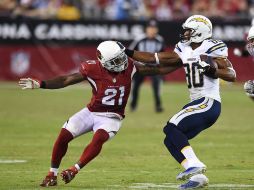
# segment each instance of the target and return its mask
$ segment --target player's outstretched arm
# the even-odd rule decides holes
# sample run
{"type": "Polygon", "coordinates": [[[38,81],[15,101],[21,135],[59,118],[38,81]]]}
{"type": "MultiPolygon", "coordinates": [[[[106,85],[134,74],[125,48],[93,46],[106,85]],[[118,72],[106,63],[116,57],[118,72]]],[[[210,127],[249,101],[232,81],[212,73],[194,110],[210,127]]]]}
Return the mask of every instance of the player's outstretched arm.
{"type": "Polygon", "coordinates": [[[75,73],[73,74],[72,74],[64,76],[60,76],[53,79],[43,81],[37,80],[39,79],[27,78],[21,78],[19,82],[19,84],[22,88],[23,89],[36,89],[40,88],[49,89],[55,89],[64,88],[64,87],[78,83],[84,80],[86,80],[85,79],[81,73],[75,73]]]}
{"type": "Polygon", "coordinates": [[[199,62],[200,71],[206,75],[212,78],[220,78],[226,81],[233,82],[236,80],[236,73],[232,66],[231,62],[226,58],[213,58],[212,60],[212,64],[209,64],[204,61],[199,62]]]}
{"type": "Polygon", "coordinates": [[[145,64],[138,62],[136,62],[134,63],[139,73],[143,75],[163,75],[168,74],[172,72],[173,72],[183,66],[181,65],[183,64],[181,64],[174,66],[167,66],[166,68],[166,66],[150,64],[145,64]]]}
{"type": "Polygon", "coordinates": [[[176,66],[182,63],[182,62],[179,56],[174,52],[173,51],[169,52],[163,52],[155,53],[143,52],[132,50],[126,49],[125,51],[127,55],[128,56],[137,61],[145,63],[155,63],[160,64],[164,66],[176,66]]]}
{"type": "Polygon", "coordinates": [[[235,82],[236,78],[236,73],[231,63],[228,59],[224,58],[223,59],[221,58],[217,58],[216,60],[215,58],[215,62],[216,62],[218,66],[218,70],[217,68],[215,75],[219,78],[223,79],[223,80],[231,82],[235,82]]]}

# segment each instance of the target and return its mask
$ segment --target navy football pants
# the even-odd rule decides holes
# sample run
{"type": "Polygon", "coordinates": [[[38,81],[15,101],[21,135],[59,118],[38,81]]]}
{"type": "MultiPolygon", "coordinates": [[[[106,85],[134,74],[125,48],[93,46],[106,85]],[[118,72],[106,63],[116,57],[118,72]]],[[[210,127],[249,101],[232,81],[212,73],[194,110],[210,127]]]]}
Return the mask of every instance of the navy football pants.
{"type": "Polygon", "coordinates": [[[202,99],[195,100],[184,106],[182,110],[173,116],[164,128],[164,132],[166,135],[164,143],[169,151],[176,160],[181,163],[185,158],[181,152],[182,148],[189,145],[188,139],[191,139],[197,135],[202,131],[208,128],[214,124],[218,118],[220,114],[221,110],[221,103],[217,101],[210,98],[200,98],[202,99]]]}

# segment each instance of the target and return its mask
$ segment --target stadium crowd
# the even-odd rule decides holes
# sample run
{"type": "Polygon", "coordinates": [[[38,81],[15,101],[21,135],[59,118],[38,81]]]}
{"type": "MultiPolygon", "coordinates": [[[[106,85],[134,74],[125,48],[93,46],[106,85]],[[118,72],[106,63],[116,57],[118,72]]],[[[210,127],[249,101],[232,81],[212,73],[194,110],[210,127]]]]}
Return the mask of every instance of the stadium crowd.
{"type": "Polygon", "coordinates": [[[0,17],[26,18],[45,19],[73,20],[88,19],[126,20],[147,20],[151,18],[155,18],[158,20],[164,20],[181,19],[193,14],[201,14],[210,17],[216,17],[225,18],[225,14],[227,18],[234,17],[246,18],[254,16],[254,0],[187,0],[0,0],[0,17]]]}

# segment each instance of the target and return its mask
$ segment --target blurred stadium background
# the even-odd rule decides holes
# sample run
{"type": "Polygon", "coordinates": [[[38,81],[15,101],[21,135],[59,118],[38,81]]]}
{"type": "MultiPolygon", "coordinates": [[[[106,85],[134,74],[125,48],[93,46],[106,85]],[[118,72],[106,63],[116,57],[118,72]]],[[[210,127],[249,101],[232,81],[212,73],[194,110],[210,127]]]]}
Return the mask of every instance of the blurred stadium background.
{"type": "MultiPolygon", "coordinates": [[[[1,67],[0,74],[0,80],[16,80],[21,77],[28,76],[42,78],[54,77],[55,75],[72,72],[77,69],[80,62],[89,59],[95,59],[95,48],[98,43],[102,41],[111,39],[118,40],[127,45],[136,37],[144,32],[146,21],[152,18],[156,18],[159,22],[160,34],[164,37],[168,48],[172,48],[179,40],[178,36],[181,30],[181,25],[186,17],[192,14],[202,14],[212,19],[214,26],[214,38],[223,40],[229,47],[230,57],[238,74],[238,81],[243,81],[249,79],[253,76],[254,67],[251,58],[238,58],[232,55],[233,48],[237,46],[243,48],[245,44],[246,34],[251,25],[252,16],[254,16],[254,1],[240,0],[179,0],[175,1],[169,0],[94,0],[84,1],[78,0],[74,1],[70,0],[0,0],[0,53],[1,51],[0,64],[1,67]]],[[[184,80],[183,73],[176,72],[170,76],[172,80],[184,80]]]]}
{"type": "MultiPolygon", "coordinates": [[[[213,127],[192,142],[197,152],[207,165],[212,189],[254,189],[253,134],[253,103],[244,93],[242,83],[247,80],[254,79],[254,62],[252,57],[238,57],[233,54],[234,47],[244,49],[247,32],[251,25],[254,14],[254,0],[94,0],[0,0],[0,141],[0,189],[35,189],[48,170],[52,145],[60,128],[66,119],[84,106],[90,99],[90,89],[88,85],[69,87],[65,90],[46,91],[21,91],[17,85],[17,80],[22,77],[35,77],[41,79],[46,79],[76,71],[81,61],[89,59],[95,59],[95,48],[100,41],[111,39],[120,41],[127,47],[133,39],[144,32],[146,23],[149,19],[154,18],[158,20],[160,33],[164,38],[168,49],[172,49],[177,41],[183,21],[192,14],[201,14],[211,18],[214,28],[214,38],[223,40],[229,46],[229,57],[237,73],[237,83],[233,84],[222,82],[223,113],[220,119],[213,127]],[[24,163],[14,163],[8,164],[5,160],[24,160],[24,163]]],[[[167,120],[188,101],[188,94],[183,71],[177,71],[165,77],[163,88],[162,99],[165,110],[162,114],[154,114],[152,93],[149,87],[145,85],[142,89],[139,108],[136,113],[131,113],[127,107],[127,117],[119,134],[115,139],[106,144],[101,156],[92,162],[69,186],[65,186],[60,182],[59,188],[74,189],[132,189],[143,188],[157,189],[175,187],[175,175],[181,170],[163,146],[163,137],[162,128],[167,120]]],[[[90,136],[80,138],[71,144],[69,152],[63,163],[63,169],[76,161],[84,146],[89,142],[90,136]]]]}

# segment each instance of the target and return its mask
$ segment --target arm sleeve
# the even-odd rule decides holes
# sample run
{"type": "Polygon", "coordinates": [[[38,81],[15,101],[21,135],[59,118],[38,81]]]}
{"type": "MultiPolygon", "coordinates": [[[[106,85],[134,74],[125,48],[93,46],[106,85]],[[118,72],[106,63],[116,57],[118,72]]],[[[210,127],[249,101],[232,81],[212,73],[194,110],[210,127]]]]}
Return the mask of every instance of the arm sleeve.
{"type": "Polygon", "coordinates": [[[212,43],[211,40],[207,40],[207,42],[206,40],[204,44],[205,46],[205,51],[207,52],[205,52],[208,56],[215,57],[228,57],[228,49],[226,44],[220,40],[217,40],[216,43],[212,43]]]}
{"type": "Polygon", "coordinates": [[[133,77],[136,72],[138,72],[138,69],[135,65],[135,61],[129,59],[128,61],[129,61],[131,73],[131,79],[133,77]]]}
{"type": "Polygon", "coordinates": [[[79,68],[79,72],[82,74],[84,78],[87,78],[88,74],[88,64],[86,63],[81,63],[81,64],[79,68]]]}
{"type": "Polygon", "coordinates": [[[181,59],[182,50],[180,42],[176,44],[174,50],[175,54],[176,52],[181,59]]]}
{"type": "Polygon", "coordinates": [[[218,49],[211,53],[211,56],[214,57],[228,57],[228,49],[225,45],[225,47],[218,49]]]}

